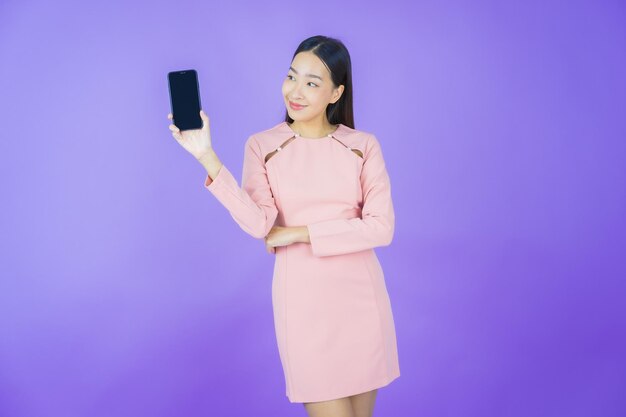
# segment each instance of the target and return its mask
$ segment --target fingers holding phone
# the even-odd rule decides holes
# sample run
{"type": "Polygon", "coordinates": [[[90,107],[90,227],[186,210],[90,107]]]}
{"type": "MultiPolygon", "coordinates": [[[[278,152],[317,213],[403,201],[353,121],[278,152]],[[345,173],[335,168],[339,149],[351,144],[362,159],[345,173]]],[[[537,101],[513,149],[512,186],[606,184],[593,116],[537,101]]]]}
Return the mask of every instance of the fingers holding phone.
{"type": "MultiPolygon", "coordinates": [[[[172,133],[172,135],[182,147],[190,153],[197,159],[211,150],[212,146],[210,131],[210,124],[208,116],[207,116],[202,109],[199,113],[203,124],[202,129],[181,130],[174,124],[170,124],[169,128],[172,133]]],[[[170,112],[167,117],[170,121],[173,119],[173,115],[170,112]]]]}
{"type": "MultiPolygon", "coordinates": [[[[180,134],[180,129],[173,123],[168,126],[171,131],[174,138],[180,141],[181,139],[182,141],[182,137],[180,134]]],[[[173,118],[173,116],[170,112],[167,117],[171,122],[173,118]]]]}

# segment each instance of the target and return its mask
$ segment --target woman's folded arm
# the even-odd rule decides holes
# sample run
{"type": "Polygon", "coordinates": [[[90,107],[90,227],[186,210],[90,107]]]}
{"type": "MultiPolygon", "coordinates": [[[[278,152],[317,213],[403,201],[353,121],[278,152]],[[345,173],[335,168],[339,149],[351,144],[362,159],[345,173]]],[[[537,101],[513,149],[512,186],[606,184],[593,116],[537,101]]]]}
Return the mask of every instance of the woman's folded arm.
{"type": "Polygon", "coordinates": [[[241,188],[229,169],[223,164],[214,180],[208,174],[203,182],[205,186],[229,212],[231,216],[245,232],[256,238],[264,238],[274,225],[278,213],[268,179],[260,148],[253,135],[247,139],[245,146],[241,188]]]}

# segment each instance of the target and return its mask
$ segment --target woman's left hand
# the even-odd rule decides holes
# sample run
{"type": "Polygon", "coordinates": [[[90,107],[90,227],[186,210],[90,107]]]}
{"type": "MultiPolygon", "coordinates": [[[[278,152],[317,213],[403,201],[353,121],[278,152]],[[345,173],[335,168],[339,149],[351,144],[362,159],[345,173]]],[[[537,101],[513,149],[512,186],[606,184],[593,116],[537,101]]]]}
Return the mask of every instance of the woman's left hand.
{"type": "Polygon", "coordinates": [[[286,246],[296,242],[301,242],[301,232],[299,227],[289,227],[273,226],[269,233],[265,238],[266,249],[267,249],[269,253],[275,253],[275,247],[280,246],[286,246]]]}

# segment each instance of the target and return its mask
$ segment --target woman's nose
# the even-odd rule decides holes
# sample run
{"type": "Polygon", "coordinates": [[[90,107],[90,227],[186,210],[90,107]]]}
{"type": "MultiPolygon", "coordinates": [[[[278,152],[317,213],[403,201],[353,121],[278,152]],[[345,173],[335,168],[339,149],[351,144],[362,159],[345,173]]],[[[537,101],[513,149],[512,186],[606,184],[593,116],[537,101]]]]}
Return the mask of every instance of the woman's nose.
{"type": "Polygon", "coordinates": [[[302,98],[301,90],[301,86],[297,85],[296,85],[292,87],[292,88],[289,95],[290,99],[295,100],[302,98]]]}

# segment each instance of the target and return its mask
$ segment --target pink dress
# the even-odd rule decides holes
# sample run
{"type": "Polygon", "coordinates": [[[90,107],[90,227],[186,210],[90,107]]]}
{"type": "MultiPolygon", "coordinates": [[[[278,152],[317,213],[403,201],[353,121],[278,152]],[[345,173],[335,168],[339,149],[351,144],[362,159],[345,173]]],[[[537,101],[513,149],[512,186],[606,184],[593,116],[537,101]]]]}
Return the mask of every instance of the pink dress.
{"type": "Polygon", "coordinates": [[[250,136],[245,145],[241,188],[224,164],[213,181],[207,174],[204,185],[226,208],[242,229],[255,238],[263,239],[273,226],[307,226],[311,242],[276,247],[272,286],[272,295],[275,333],[289,401],[293,403],[325,401],[365,392],[385,386],[400,376],[394,320],[382,268],[373,248],[389,245],[393,239],[395,220],[389,179],[379,142],[373,134],[353,129],[342,124],[331,134],[322,138],[307,138],[297,135],[285,121],[250,136]]]}

